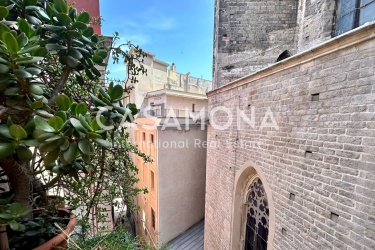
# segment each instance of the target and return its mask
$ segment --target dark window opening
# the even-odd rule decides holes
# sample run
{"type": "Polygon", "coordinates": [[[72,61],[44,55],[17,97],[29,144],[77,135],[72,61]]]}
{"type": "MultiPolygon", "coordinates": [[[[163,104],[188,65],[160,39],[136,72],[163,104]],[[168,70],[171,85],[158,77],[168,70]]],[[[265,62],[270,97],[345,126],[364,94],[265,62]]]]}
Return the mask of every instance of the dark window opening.
{"type": "Polygon", "coordinates": [[[221,69],[229,71],[233,69],[235,66],[233,65],[227,65],[225,66],[221,69]]]}
{"type": "Polygon", "coordinates": [[[306,151],[305,154],[305,158],[311,158],[312,156],[312,151],[306,151]]]}
{"type": "Polygon", "coordinates": [[[152,134],[150,135],[151,143],[154,143],[154,135],[152,134]]]}
{"type": "Polygon", "coordinates": [[[155,187],[155,176],[153,171],[151,171],[151,191],[154,191],[155,187]]]}
{"type": "Polygon", "coordinates": [[[195,112],[195,104],[192,104],[192,112],[195,112]]]}
{"type": "Polygon", "coordinates": [[[289,195],[290,200],[293,200],[294,202],[295,198],[295,194],[291,193],[290,192],[290,197],[289,195]]]}
{"type": "Polygon", "coordinates": [[[142,141],[145,141],[146,139],[146,135],[144,131],[142,134],[142,141]]]}
{"type": "Polygon", "coordinates": [[[335,222],[337,222],[337,221],[339,217],[339,215],[335,213],[332,212],[331,215],[331,220],[335,222]]]}
{"type": "Polygon", "coordinates": [[[251,185],[248,191],[247,204],[246,217],[245,246],[245,250],[266,250],[267,246],[269,227],[269,210],[267,197],[262,183],[260,179],[256,179],[251,185]]]}
{"type": "Polygon", "coordinates": [[[154,230],[155,230],[156,222],[155,213],[153,209],[151,207],[151,225],[154,230]]]}
{"type": "Polygon", "coordinates": [[[350,30],[358,27],[368,22],[375,20],[375,0],[339,0],[337,15],[337,25],[336,30],[337,28],[336,34],[339,35],[344,33],[350,30]]]}
{"type": "Polygon", "coordinates": [[[319,93],[315,93],[317,94],[312,94],[312,96],[311,100],[314,101],[319,101],[319,93]]]}
{"type": "Polygon", "coordinates": [[[280,54],[276,61],[277,62],[281,61],[291,56],[291,53],[287,50],[286,50],[280,54]]]}

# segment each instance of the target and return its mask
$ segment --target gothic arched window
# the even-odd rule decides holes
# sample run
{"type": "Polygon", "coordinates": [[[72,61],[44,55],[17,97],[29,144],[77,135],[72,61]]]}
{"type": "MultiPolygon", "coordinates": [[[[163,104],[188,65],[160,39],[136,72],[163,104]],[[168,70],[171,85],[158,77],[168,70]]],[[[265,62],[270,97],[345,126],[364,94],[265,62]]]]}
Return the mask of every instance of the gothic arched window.
{"type": "Polygon", "coordinates": [[[245,250],[267,250],[267,245],[269,229],[269,210],[267,196],[261,180],[257,178],[252,181],[247,191],[246,202],[245,201],[246,215],[245,240],[245,250]]]}

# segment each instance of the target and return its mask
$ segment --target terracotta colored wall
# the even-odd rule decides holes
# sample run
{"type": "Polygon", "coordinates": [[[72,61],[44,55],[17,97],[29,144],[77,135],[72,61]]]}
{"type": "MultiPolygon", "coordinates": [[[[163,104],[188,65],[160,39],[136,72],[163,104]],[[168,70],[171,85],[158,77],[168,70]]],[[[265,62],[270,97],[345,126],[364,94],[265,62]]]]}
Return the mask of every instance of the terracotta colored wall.
{"type": "MultiPolygon", "coordinates": [[[[90,16],[95,18],[100,16],[100,5],[99,0],[67,0],[67,2],[71,4],[74,3],[75,3],[75,8],[80,12],[83,10],[87,11],[90,15],[90,16]]],[[[101,27],[98,25],[92,25],[92,26],[94,29],[95,33],[101,35],[101,27]]]]}
{"type": "Polygon", "coordinates": [[[158,172],[157,149],[157,144],[156,144],[158,136],[157,130],[148,130],[141,127],[143,126],[138,126],[138,130],[136,132],[136,142],[140,150],[153,159],[153,162],[149,163],[144,163],[140,157],[136,156],[136,165],[139,170],[138,175],[139,181],[136,186],[139,188],[147,187],[149,192],[146,194],[140,194],[136,197],[137,201],[137,204],[140,208],[137,219],[138,224],[136,226],[137,231],[137,235],[141,236],[148,241],[151,241],[151,237],[154,242],[158,242],[159,226],[158,197],[158,172]],[[152,222],[151,209],[153,209],[155,213],[155,228],[152,227],[152,222]],[[145,220],[146,218],[145,226],[147,229],[147,235],[143,227],[143,222],[141,221],[143,212],[145,212],[145,220]],[[151,170],[154,174],[154,189],[152,189],[151,184],[151,170]],[[155,136],[154,137],[154,144],[151,140],[151,135],[155,136]],[[143,132],[145,136],[143,139],[143,132]]]}

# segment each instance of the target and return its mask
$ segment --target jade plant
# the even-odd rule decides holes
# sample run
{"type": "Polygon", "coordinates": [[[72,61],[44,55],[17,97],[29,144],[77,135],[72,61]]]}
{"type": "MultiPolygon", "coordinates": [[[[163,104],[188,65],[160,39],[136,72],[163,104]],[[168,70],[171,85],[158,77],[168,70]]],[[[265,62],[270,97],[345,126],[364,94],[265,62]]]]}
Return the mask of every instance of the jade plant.
{"type": "MultiPolygon", "coordinates": [[[[97,35],[90,25],[90,15],[86,12],[78,13],[74,7],[67,4],[65,0],[0,0],[0,168],[4,171],[10,186],[12,196],[0,200],[0,231],[7,225],[12,229],[21,231],[26,229],[16,221],[22,216],[31,219],[31,206],[42,206],[47,204],[47,189],[52,188],[64,190],[69,193],[68,200],[74,205],[84,204],[86,211],[83,217],[88,218],[92,211],[100,211],[100,203],[107,199],[109,205],[114,196],[121,195],[131,206],[131,196],[145,190],[135,188],[137,170],[129,157],[133,153],[140,155],[145,161],[150,159],[139,152],[136,146],[129,142],[125,122],[133,122],[132,118],[137,112],[137,107],[133,104],[123,102],[131,89],[126,83],[103,85],[103,73],[96,68],[106,66],[105,62],[111,54],[116,63],[122,58],[127,65],[128,80],[133,84],[137,82],[136,76],[145,72],[144,68],[135,61],[142,61],[143,54],[142,50],[130,43],[116,46],[107,39],[97,35]],[[109,188],[108,192],[103,192],[103,188],[109,188]]],[[[113,41],[118,40],[118,34],[114,33],[113,41]]],[[[4,232],[1,239],[4,243],[4,232]]]]}

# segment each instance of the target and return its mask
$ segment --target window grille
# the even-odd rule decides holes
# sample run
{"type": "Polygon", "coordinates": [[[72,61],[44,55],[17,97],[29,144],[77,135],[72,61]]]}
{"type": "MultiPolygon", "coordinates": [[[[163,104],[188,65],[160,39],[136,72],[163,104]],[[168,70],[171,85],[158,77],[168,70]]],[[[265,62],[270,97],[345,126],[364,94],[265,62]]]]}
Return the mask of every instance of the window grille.
{"type": "Polygon", "coordinates": [[[262,183],[260,179],[258,178],[250,185],[247,196],[246,224],[245,245],[245,250],[267,250],[267,244],[269,228],[269,210],[267,197],[262,183]]]}

